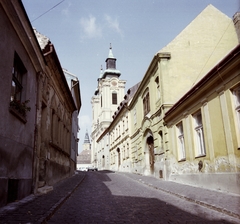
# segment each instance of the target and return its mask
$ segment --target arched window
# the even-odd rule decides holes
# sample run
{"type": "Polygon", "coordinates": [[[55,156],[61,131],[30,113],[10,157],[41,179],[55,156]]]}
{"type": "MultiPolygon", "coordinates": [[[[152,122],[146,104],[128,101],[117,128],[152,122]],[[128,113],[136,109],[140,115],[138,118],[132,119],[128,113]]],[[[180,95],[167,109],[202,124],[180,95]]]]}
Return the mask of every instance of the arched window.
{"type": "Polygon", "coordinates": [[[148,114],[150,111],[150,102],[149,89],[147,88],[143,96],[143,102],[144,116],[148,114]]]}

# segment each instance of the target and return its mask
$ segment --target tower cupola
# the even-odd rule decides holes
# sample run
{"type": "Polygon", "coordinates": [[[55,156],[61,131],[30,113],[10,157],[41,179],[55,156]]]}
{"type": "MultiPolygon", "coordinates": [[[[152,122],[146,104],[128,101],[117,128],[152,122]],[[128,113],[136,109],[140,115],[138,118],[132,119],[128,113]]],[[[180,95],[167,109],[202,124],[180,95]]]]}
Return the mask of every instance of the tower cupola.
{"type": "Polygon", "coordinates": [[[112,51],[112,47],[110,43],[109,53],[108,57],[105,62],[106,62],[106,69],[103,73],[101,78],[103,78],[103,79],[108,77],[109,78],[114,77],[118,77],[122,74],[121,73],[120,71],[116,69],[116,60],[117,60],[113,55],[112,51]]]}
{"type": "Polygon", "coordinates": [[[111,43],[110,45],[109,53],[108,57],[105,62],[106,62],[106,69],[116,69],[116,58],[114,58],[112,51],[111,43]]]}

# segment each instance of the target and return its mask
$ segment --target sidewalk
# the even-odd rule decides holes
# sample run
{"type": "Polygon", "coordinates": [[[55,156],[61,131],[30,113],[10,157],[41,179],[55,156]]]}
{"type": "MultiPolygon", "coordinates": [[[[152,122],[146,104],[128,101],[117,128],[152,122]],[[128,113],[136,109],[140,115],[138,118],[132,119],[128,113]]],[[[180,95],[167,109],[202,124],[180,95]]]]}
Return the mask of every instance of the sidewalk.
{"type": "Polygon", "coordinates": [[[86,175],[82,171],[73,176],[65,179],[61,181],[55,185],[53,191],[46,194],[40,195],[34,196],[36,195],[31,195],[18,202],[12,203],[0,209],[0,224],[6,224],[10,223],[12,224],[16,223],[18,224],[27,223],[25,224],[45,223],[58,208],[61,204],[65,202],[68,198],[81,183],[86,175]]]}
{"type": "Polygon", "coordinates": [[[125,176],[135,180],[149,186],[177,196],[184,199],[218,211],[234,217],[240,219],[240,200],[240,195],[221,192],[219,191],[210,190],[203,188],[195,187],[174,182],[170,181],[165,181],[152,177],[129,173],[121,173],[117,173],[125,176]]]}

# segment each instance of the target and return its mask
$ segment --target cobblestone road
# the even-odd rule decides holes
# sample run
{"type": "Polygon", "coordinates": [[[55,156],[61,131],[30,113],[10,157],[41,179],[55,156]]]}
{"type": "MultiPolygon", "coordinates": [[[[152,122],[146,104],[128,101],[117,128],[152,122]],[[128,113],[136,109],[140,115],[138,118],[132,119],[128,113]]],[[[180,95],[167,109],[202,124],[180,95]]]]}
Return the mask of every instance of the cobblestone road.
{"type": "Polygon", "coordinates": [[[100,171],[98,172],[87,172],[84,180],[81,184],[69,198],[56,212],[48,221],[49,224],[56,223],[63,224],[72,223],[70,224],[79,223],[129,223],[133,224],[140,223],[192,223],[239,223],[239,220],[224,214],[185,200],[175,196],[147,186],[117,173],[100,171]]]}

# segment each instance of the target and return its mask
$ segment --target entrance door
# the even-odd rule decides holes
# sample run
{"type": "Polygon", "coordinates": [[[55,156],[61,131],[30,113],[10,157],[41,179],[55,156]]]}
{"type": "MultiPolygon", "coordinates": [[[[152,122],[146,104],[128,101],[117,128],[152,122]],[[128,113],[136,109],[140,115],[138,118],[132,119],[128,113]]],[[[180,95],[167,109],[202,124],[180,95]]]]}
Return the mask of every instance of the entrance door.
{"type": "Polygon", "coordinates": [[[154,140],[152,136],[148,136],[150,137],[147,137],[147,142],[149,153],[149,157],[150,173],[153,174],[154,172],[154,140]]]}

